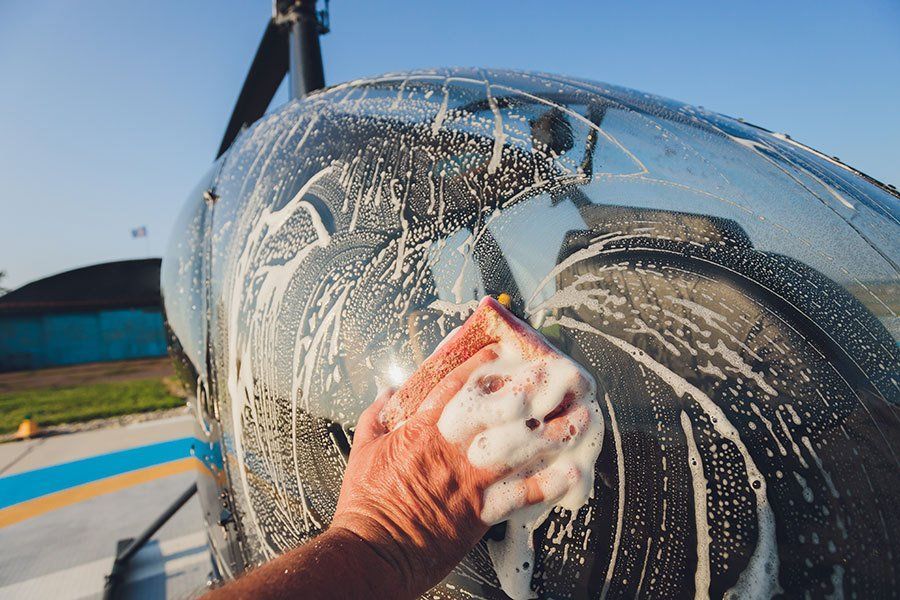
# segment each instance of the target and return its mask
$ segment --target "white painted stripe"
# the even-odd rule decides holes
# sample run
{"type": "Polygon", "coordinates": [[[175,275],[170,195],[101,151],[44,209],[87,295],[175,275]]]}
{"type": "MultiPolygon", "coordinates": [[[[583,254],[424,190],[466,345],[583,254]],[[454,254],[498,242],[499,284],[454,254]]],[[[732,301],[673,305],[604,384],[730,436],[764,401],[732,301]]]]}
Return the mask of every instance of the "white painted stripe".
{"type": "MultiPolygon", "coordinates": [[[[106,576],[113,565],[114,557],[110,556],[74,567],[46,574],[0,588],[0,598],[11,600],[41,598],[53,598],[57,600],[76,600],[102,593],[106,576]]],[[[155,552],[143,548],[132,560],[133,570],[129,570],[127,582],[135,582],[161,574],[171,575],[198,563],[209,562],[209,554],[204,531],[200,531],[184,536],[159,542],[158,547],[161,557],[155,556],[155,552]],[[167,560],[167,557],[186,552],[186,554],[167,560]]]]}

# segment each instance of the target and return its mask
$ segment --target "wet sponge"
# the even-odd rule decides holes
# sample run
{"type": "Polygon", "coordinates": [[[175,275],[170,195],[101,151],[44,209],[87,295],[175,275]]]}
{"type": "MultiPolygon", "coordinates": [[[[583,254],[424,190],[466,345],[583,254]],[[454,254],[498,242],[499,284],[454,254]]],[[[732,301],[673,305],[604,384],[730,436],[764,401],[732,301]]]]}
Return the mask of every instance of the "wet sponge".
{"type": "Polygon", "coordinates": [[[537,332],[516,317],[492,297],[485,297],[467,321],[431,355],[422,364],[385,405],[380,416],[382,423],[391,431],[413,414],[431,390],[449,373],[485,346],[502,341],[517,346],[526,360],[554,351],[537,332]]]}

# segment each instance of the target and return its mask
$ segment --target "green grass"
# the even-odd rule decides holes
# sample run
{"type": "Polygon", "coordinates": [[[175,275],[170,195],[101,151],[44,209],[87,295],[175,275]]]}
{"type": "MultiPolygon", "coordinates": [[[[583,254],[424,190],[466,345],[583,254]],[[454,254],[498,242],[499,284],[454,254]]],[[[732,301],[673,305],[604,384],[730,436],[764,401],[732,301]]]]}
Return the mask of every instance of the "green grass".
{"type": "Polygon", "coordinates": [[[43,426],[86,421],[95,419],[176,407],[184,404],[184,400],[171,395],[160,379],[147,379],[57,388],[34,389],[0,394],[0,434],[15,431],[22,420],[29,415],[43,426]]]}

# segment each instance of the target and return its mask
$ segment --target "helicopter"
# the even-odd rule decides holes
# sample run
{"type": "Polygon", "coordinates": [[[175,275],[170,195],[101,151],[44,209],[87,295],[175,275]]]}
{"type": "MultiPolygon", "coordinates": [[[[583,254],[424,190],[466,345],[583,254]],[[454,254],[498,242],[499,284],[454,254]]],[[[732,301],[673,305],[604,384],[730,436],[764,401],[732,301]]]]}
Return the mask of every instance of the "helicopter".
{"type": "MultiPolygon", "coordinates": [[[[474,309],[480,296],[506,294],[515,313],[595,375],[606,431],[591,499],[579,511],[554,510],[534,535],[536,558],[529,586],[536,597],[819,597],[891,595],[897,590],[900,517],[892,507],[900,489],[900,349],[898,258],[900,254],[900,198],[896,190],[790,138],[724,115],[626,88],[551,74],[460,67],[392,73],[326,87],[319,37],[330,30],[328,15],[311,0],[277,0],[211,167],[188,197],[163,261],[162,286],[170,350],[179,376],[190,391],[202,467],[197,480],[216,580],[229,580],[324,531],[334,511],[357,419],[381,381],[399,385],[474,309]],[[265,112],[286,76],[292,100],[265,112]]],[[[436,598],[508,598],[484,541],[429,596],[436,598]]],[[[503,527],[494,527],[487,537],[503,538],[503,527]]]]}

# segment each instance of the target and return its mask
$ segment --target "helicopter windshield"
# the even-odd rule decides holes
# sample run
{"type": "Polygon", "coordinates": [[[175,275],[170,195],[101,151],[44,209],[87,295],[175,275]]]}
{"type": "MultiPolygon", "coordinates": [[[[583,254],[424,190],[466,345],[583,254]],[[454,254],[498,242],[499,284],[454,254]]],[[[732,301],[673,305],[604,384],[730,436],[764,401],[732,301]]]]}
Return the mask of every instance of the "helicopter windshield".
{"type": "MultiPolygon", "coordinates": [[[[843,164],[777,134],[707,111],[622,88],[554,76],[478,70],[435,70],[379,77],[340,85],[283,106],[240,135],[221,163],[197,253],[208,273],[200,292],[208,301],[208,355],[193,362],[211,388],[207,418],[222,446],[226,486],[234,504],[240,543],[231,548],[249,566],[313,537],[327,526],[335,506],[356,420],[381,381],[402,382],[485,294],[508,293],[515,311],[594,375],[607,432],[596,470],[594,497],[578,511],[555,510],[535,535],[537,562],[532,584],[537,593],[554,597],[722,595],[753,596],[854,593],[867,598],[896,586],[900,517],[888,502],[900,492],[898,461],[900,382],[899,200],[894,192],[843,164]]],[[[483,543],[435,591],[441,598],[505,597],[483,543]]],[[[174,325],[198,282],[183,284],[172,264],[163,268],[166,308],[174,325]]]]}

